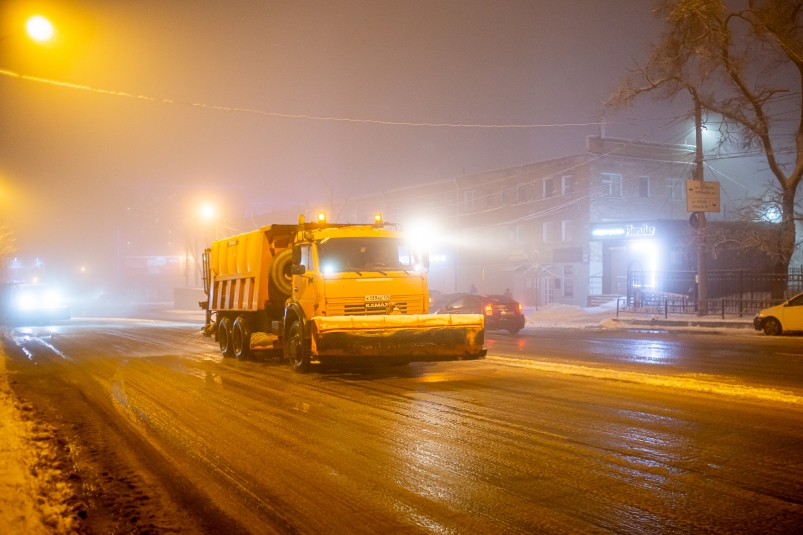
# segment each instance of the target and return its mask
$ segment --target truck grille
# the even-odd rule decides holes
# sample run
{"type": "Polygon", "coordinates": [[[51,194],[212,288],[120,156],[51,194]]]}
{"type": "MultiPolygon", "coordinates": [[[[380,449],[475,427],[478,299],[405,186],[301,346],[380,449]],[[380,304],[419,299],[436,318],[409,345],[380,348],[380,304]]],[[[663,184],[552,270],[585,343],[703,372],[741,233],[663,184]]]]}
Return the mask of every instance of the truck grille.
{"type": "MultiPolygon", "coordinates": [[[[327,316],[351,316],[374,315],[383,315],[387,313],[385,308],[367,310],[365,300],[358,298],[348,298],[344,299],[327,299],[325,311],[327,316]]],[[[423,314],[422,300],[421,296],[403,296],[391,296],[390,302],[393,302],[402,314],[423,314]]]]}

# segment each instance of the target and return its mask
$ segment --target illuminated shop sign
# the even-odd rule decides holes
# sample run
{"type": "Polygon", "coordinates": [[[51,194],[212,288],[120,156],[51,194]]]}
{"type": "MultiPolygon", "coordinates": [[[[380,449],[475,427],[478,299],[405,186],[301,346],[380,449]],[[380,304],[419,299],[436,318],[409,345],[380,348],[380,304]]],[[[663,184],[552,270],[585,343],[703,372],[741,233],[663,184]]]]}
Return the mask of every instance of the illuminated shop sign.
{"type": "Polygon", "coordinates": [[[592,230],[592,236],[598,238],[617,238],[640,237],[650,237],[655,235],[656,229],[654,226],[644,224],[636,225],[626,225],[615,227],[596,228],[592,230]]]}

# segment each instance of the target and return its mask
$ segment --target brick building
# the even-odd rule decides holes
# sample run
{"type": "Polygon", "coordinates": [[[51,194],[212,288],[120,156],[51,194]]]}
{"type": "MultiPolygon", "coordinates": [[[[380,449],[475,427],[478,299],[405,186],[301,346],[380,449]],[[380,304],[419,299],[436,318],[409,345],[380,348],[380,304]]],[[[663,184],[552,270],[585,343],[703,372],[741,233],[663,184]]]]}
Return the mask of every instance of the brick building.
{"type": "MultiPolygon", "coordinates": [[[[628,269],[671,270],[692,268],[677,242],[689,223],[685,200],[685,182],[693,173],[694,146],[672,145],[588,136],[586,151],[581,154],[351,198],[333,204],[330,221],[369,222],[375,213],[382,213],[386,221],[398,222],[427,245],[431,255],[430,288],[443,292],[468,291],[472,285],[483,293],[501,293],[509,288],[517,300],[534,306],[555,302],[587,307],[590,296],[623,293],[628,269]]],[[[329,211],[329,205],[312,205],[259,217],[274,222],[292,222],[300,212],[313,218],[318,210],[329,211]]],[[[722,197],[723,212],[732,211],[740,199],[735,191],[722,197]]],[[[722,220],[725,214],[709,214],[713,220],[722,220]]]]}

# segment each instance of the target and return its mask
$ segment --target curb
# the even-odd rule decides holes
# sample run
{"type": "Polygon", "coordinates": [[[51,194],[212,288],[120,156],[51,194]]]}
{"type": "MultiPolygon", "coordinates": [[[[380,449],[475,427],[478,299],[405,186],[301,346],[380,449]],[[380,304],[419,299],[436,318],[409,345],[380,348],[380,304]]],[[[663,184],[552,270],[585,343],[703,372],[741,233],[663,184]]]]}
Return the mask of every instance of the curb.
{"type": "Polygon", "coordinates": [[[652,319],[648,320],[612,318],[610,320],[620,325],[659,327],[697,327],[727,329],[754,329],[752,321],[729,321],[693,320],[670,320],[652,319]]]}

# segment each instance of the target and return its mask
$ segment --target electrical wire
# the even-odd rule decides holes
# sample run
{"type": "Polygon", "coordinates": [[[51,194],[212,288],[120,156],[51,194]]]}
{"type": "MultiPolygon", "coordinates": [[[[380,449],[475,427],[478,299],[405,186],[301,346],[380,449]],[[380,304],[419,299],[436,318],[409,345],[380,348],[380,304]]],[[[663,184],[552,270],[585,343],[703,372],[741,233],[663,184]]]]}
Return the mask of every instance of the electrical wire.
{"type": "Polygon", "coordinates": [[[103,89],[84,85],[21,74],[12,71],[0,69],[0,75],[46,84],[85,91],[146,101],[185,105],[213,110],[246,113],[273,117],[333,122],[358,123],[397,126],[449,128],[498,129],[529,129],[553,127],[576,127],[597,126],[602,122],[564,123],[522,124],[483,124],[461,123],[428,122],[390,121],[374,119],[320,116],[305,114],[294,114],[242,108],[196,103],[153,97],[103,89]]]}

